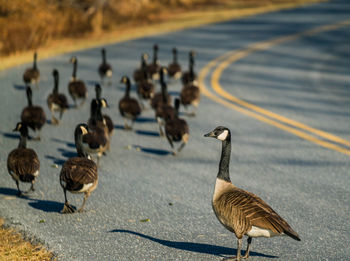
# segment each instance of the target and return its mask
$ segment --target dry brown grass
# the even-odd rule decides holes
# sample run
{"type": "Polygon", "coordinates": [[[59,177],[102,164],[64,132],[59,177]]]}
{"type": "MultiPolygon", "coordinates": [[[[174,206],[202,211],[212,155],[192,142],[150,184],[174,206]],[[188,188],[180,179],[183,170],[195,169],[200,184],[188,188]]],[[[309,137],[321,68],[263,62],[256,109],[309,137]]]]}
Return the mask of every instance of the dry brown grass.
{"type": "Polygon", "coordinates": [[[34,245],[24,240],[21,234],[11,229],[3,227],[4,220],[0,218],[0,261],[18,261],[22,260],[41,261],[55,260],[53,254],[47,251],[43,246],[39,245],[34,245]]]}
{"type": "Polygon", "coordinates": [[[23,51],[30,50],[43,46],[51,41],[64,38],[79,38],[93,35],[97,35],[115,30],[127,26],[142,26],[165,21],[187,12],[206,10],[228,9],[239,11],[243,9],[252,8],[267,7],[273,5],[282,5],[288,3],[298,4],[305,2],[313,2],[316,0],[62,0],[58,1],[46,0],[0,0],[0,55],[4,56],[23,51]]]}

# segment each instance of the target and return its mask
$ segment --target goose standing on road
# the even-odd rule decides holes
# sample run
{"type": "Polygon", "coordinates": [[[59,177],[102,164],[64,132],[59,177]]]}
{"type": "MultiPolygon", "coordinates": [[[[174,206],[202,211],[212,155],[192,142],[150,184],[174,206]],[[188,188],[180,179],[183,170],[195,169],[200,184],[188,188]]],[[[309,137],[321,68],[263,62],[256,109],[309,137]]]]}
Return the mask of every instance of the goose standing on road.
{"type": "Polygon", "coordinates": [[[150,77],[154,80],[158,80],[159,78],[159,72],[161,68],[159,64],[158,55],[158,45],[155,44],[153,47],[153,62],[147,66],[147,70],[150,77]]]}
{"type": "Polygon", "coordinates": [[[300,241],[298,234],[293,230],[285,220],[281,217],[266,203],[256,195],[247,191],[240,189],[231,183],[229,172],[229,166],[231,150],[231,134],[229,129],[225,127],[219,126],[209,133],[203,136],[208,137],[212,137],[222,141],[222,152],[212,201],[212,206],[217,218],[225,228],[234,233],[238,239],[237,244],[237,256],[232,258],[224,259],[225,260],[241,260],[242,237],[248,235],[247,248],[245,254],[242,258],[245,259],[249,257],[250,246],[253,237],[270,237],[274,236],[287,235],[296,240],[300,241]]]}
{"type": "Polygon", "coordinates": [[[78,61],[77,59],[74,55],[70,60],[70,61],[73,65],[73,70],[71,80],[69,83],[68,88],[69,93],[73,100],[76,108],[77,106],[78,108],[76,99],[81,99],[82,101],[80,105],[79,106],[83,105],[87,97],[87,89],[85,83],[77,78],[77,71],[78,61]]]}
{"type": "Polygon", "coordinates": [[[100,76],[102,84],[104,83],[104,78],[108,78],[109,80],[108,84],[110,85],[111,83],[112,72],[112,68],[110,64],[108,63],[107,62],[106,56],[106,52],[105,48],[102,48],[101,52],[102,56],[102,62],[99,67],[98,70],[98,72],[100,76]]]}
{"type": "Polygon", "coordinates": [[[59,124],[59,120],[54,116],[54,112],[57,111],[60,113],[59,118],[61,120],[63,114],[66,109],[68,109],[68,102],[66,97],[64,94],[58,93],[59,79],[59,72],[55,69],[53,70],[54,84],[54,88],[52,93],[48,96],[47,101],[48,106],[51,112],[51,120],[52,124],[56,125],[59,124]]]}
{"type": "Polygon", "coordinates": [[[182,73],[180,64],[178,63],[177,54],[177,49],[175,48],[174,47],[172,51],[173,55],[173,61],[172,63],[168,65],[168,75],[173,78],[175,79],[179,79],[181,77],[182,73]]]}
{"type": "Polygon", "coordinates": [[[89,130],[87,134],[84,134],[82,142],[83,142],[84,150],[89,153],[97,154],[97,163],[99,166],[99,160],[102,155],[105,151],[109,149],[109,145],[110,145],[109,141],[108,128],[104,119],[103,119],[101,111],[102,103],[104,103],[103,99],[100,100],[94,99],[91,102],[91,110],[90,119],[88,120],[88,124],[89,130]]]}
{"type": "Polygon", "coordinates": [[[36,132],[37,130],[38,132],[38,136],[33,140],[40,140],[40,133],[41,129],[45,123],[46,121],[46,116],[44,110],[39,106],[33,106],[32,101],[32,92],[31,88],[27,85],[26,92],[27,96],[28,106],[23,109],[21,115],[21,121],[23,122],[29,127],[36,132]]]}
{"type": "Polygon", "coordinates": [[[155,111],[163,102],[163,92],[165,91],[165,96],[166,94],[165,100],[166,104],[172,105],[171,104],[171,96],[168,94],[167,89],[167,85],[165,84],[165,80],[164,78],[167,73],[167,69],[164,67],[163,66],[160,70],[160,82],[161,88],[165,87],[165,89],[166,90],[161,89],[161,91],[154,94],[152,99],[151,100],[151,106],[155,111]]]}
{"type": "Polygon", "coordinates": [[[195,116],[196,114],[197,109],[200,102],[200,89],[196,84],[195,82],[191,82],[186,85],[184,85],[180,93],[180,101],[181,103],[184,107],[186,111],[188,111],[188,107],[192,105],[193,111],[191,112],[187,112],[188,117],[189,116],[195,116]]]}
{"type": "Polygon", "coordinates": [[[13,131],[20,131],[20,141],[18,147],[10,152],[8,156],[7,163],[8,172],[16,183],[18,191],[18,196],[23,195],[19,187],[19,181],[24,182],[30,182],[31,186],[30,191],[35,191],[34,187],[35,179],[39,176],[40,163],[39,159],[35,151],[26,147],[26,143],[28,136],[28,129],[26,123],[21,122],[17,123],[16,127],[13,131]]]}
{"type": "Polygon", "coordinates": [[[178,117],[180,102],[180,101],[177,97],[175,100],[175,115],[168,115],[166,119],[165,120],[165,134],[169,143],[173,150],[173,154],[175,155],[181,151],[187,143],[189,138],[189,128],[187,123],[185,120],[178,117]],[[181,144],[179,147],[176,152],[173,142],[180,142],[181,140],[181,144]]]}
{"type": "Polygon", "coordinates": [[[142,80],[141,80],[136,83],[137,87],[137,91],[138,97],[141,103],[142,109],[144,109],[145,108],[144,101],[148,101],[152,99],[154,95],[155,86],[154,85],[152,81],[148,76],[146,65],[147,64],[143,64],[141,69],[143,76],[142,80]]]}
{"type": "Polygon", "coordinates": [[[162,94],[162,99],[155,110],[155,117],[158,123],[159,127],[159,133],[162,138],[164,135],[163,129],[162,129],[165,124],[165,119],[174,118],[176,114],[176,110],[173,106],[169,104],[168,100],[167,86],[165,82],[161,82],[162,94]]]}
{"type": "Polygon", "coordinates": [[[190,51],[189,54],[189,70],[183,73],[182,76],[182,81],[183,85],[186,85],[190,83],[196,82],[197,78],[197,76],[195,72],[194,71],[194,63],[195,63],[194,59],[195,53],[192,51],[190,51]]]}
{"type": "Polygon", "coordinates": [[[87,199],[90,195],[92,191],[96,189],[98,182],[98,176],[97,165],[91,160],[89,156],[84,149],[82,143],[83,135],[86,135],[88,132],[88,126],[85,124],[79,124],[76,128],[74,133],[75,139],[75,144],[77,152],[77,157],[73,157],[67,160],[63,165],[60,174],[60,183],[64,193],[65,201],[63,210],[60,212],[65,213],[74,213],[75,209],[70,205],[67,199],[66,190],[70,191],[72,193],[84,193],[84,199],[82,205],[78,210],[78,212],[82,212],[84,208],[87,199]]]}
{"type": "Polygon", "coordinates": [[[131,85],[130,80],[127,76],[123,76],[120,83],[124,83],[126,85],[125,94],[123,98],[119,101],[119,109],[120,113],[124,118],[124,126],[126,130],[132,130],[132,128],[133,124],[136,119],[141,113],[141,107],[137,100],[134,98],[130,97],[130,91],[131,85]],[[127,120],[131,120],[131,124],[129,125],[128,126],[127,120]]]}
{"type": "MultiPolygon", "coordinates": [[[[96,99],[99,100],[101,103],[103,108],[108,107],[109,107],[107,102],[105,98],[101,98],[101,96],[102,90],[100,85],[98,84],[95,85],[96,99]]],[[[113,135],[114,129],[114,124],[112,120],[107,114],[103,114],[102,116],[105,121],[106,125],[108,129],[108,135],[111,136],[113,135]]]]}
{"type": "Polygon", "coordinates": [[[26,85],[31,84],[35,84],[37,88],[38,87],[38,83],[40,78],[40,72],[37,66],[37,54],[35,51],[34,56],[33,67],[31,68],[27,68],[24,73],[23,76],[23,80],[26,85]]]}
{"type": "Polygon", "coordinates": [[[133,74],[133,78],[136,83],[143,81],[145,79],[145,75],[146,75],[148,79],[147,62],[148,58],[148,54],[144,53],[141,56],[141,63],[139,68],[135,70],[133,74]]]}

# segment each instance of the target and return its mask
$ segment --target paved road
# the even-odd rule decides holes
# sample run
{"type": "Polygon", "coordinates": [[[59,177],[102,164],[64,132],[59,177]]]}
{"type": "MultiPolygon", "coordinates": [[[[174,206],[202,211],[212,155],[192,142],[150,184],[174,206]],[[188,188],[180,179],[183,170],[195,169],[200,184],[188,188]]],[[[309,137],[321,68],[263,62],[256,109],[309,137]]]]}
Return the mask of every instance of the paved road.
{"type": "MultiPolygon", "coordinates": [[[[203,134],[220,124],[229,127],[233,133],[233,153],[231,163],[231,178],[236,185],[255,193],[264,199],[298,231],[302,241],[297,242],[289,238],[253,239],[252,260],[350,260],[349,220],[350,206],[349,155],[327,148],[248,115],[230,105],[235,103],[222,97],[212,85],[212,77],[219,64],[210,68],[203,76],[203,90],[212,93],[203,97],[197,117],[188,119],[191,132],[189,144],[178,157],[170,156],[168,142],[158,137],[152,111],[145,112],[132,133],[121,130],[122,120],[116,108],[124,89],[118,82],[122,75],[131,73],[138,64],[140,52],[151,52],[152,43],[159,43],[161,63],[167,64],[171,57],[170,49],[176,45],[180,52],[180,61],[187,67],[187,52],[193,48],[197,53],[196,67],[198,71],[211,61],[232,50],[243,50],[249,45],[299,33],[325,25],[336,24],[350,19],[350,4],[344,0],[339,0],[291,10],[271,13],[234,21],[211,25],[169,34],[165,34],[107,46],[107,52],[115,71],[113,86],[104,88],[102,96],[107,97],[111,107],[107,113],[112,116],[117,128],[113,137],[111,153],[101,160],[99,188],[89,197],[84,214],[60,215],[64,199],[58,180],[59,170],[50,166],[56,162],[59,166],[69,157],[74,156],[73,131],[75,124],[88,120],[89,108],[87,104],[80,110],[71,110],[66,113],[60,126],[56,127],[48,124],[43,129],[41,142],[30,141],[28,145],[37,151],[41,162],[41,173],[36,186],[37,190],[30,198],[15,198],[15,184],[7,174],[6,161],[8,152],[18,145],[17,136],[11,132],[20,117],[22,107],[26,105],[25,93],[22,86],[21,75],[26,65],[0,72],[2,91],[0,98],[1,121],[0,130],[1,179],[0,184],[0,214],[28,234],[42,241],[63,260],[220,260],[223,256],[236,254],[236,238],[219,224],[211,209],[211,200],[221,145],[216,141],[203,138],[203,134]],[[149,217],[150,222],[139,222],[149,217]]],[[[288,118],[350,141],[349,121],[350,111],[350,25],[323,30],[314,35],[304,35],[246,55],[223,70],[218,82],[226,92],[238,98],[288,118]]],[[[67,85],[72,69],[68,63],[71,53],[39,62],[42,78],[40,89],[34,91],[34,103],[42,105],[49,116],[45,101],[52,88],[51,69],[56,68],[61,72],[60,89],[67,93],[67,85]]],[[[74,53],[79,59],[78,76],[89,83],[89,95],[93,96],[93,84],[98,78],[96,69],[100,61],[100,52],[98,48],[74,53]]],[[[176,96],[182,86],[174,81],[168,88],[176,96]]],[[[68,197],[78,206],[81,202],[81,195],[68,197]]],[[[347,151],[349,147],[336,143],[347,151]]]]}

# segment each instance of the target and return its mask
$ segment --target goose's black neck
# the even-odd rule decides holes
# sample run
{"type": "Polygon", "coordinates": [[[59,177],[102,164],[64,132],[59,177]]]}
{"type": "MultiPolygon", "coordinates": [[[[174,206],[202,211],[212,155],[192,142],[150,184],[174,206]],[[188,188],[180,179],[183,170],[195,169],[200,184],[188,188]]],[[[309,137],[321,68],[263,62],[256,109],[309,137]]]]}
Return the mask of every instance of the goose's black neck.
{"type": "Polygon", "coordinates": [[[96,99],[95,99],[91,101],[90,115],[91,121],[93,125],[96,125],[98,120],[98,103],[96,99]]]}
{"type": "Polygon", "coordinates": [[[175,47],[173,50],[173,63],[176,64],[177,64],[177,51],[175,47]]]}
{"type": "Polygon", "coordinates": [[[162,100],[164,104],[166,104],[167,96],[167,85],[164,83],[162,83],[161,88],[162,100]]]}
{"type": "Polygon", "coordinates": [[[20,140],[18,146],[18,148],[26,148],[27,142],[28,133],[28,129],[26,125],[22,125],[22,126],[20,130],[20,140]]]}
{"type": "Polygon", "coordinates": [[[178,118],[179,113],[180,103],[180,101],[177,97],[175,100],[175,107],[176,115],[178,118]]]}
{"type": "Polygon", "coordinates": [[[222,142],[222,150],[221,157],[219,165],[219,171],[217,177],[226,181],[231,182],[229,172],[229,167],[231,151],[231,137],[229,132],[227,138],[223,141],[222,142]]]}
{"type": "Polygon", "coordinates": [[[153,55],[153,64],[157,64],[158,58],[158,47],[156,46],[154,46],[154,48],[153,52],[154,50],[153,55]]]}
{"type": "Polygon", "coordinates": [[[163,68],[161,68],[159,73],[160,81],[161,84],[165,83],[164,78],[164,72],[163,68]]]}
{"type": "Polygon", "coordinates": [[[27,92],[26,90],[27,98],[28,106],[31,107],[32,105],[32,92],[30,88],[28,86],[27,88],[27,92]]]}
{"type": "Polygon", "coordinates": [[[106,64],[106,54],[105,49],[102,49],[101,53],[102,51],[102,63],[105,64],[106,64]]]}
{"type": "Polygon", "coordinates": [[[95,87],[96,99],[99,100],[101,99],[101,95],[102,91],[101,86],[97,84],[95,87]]]}
{"type": "Polygon", "coordinates": [[[59,79],[59,78],[58,74],[54,74],[54,86],[53,93],[56,94],[58,93],[59,79]]]}
{"type": "Polygon", "coordinates": [[[78,156],[79,157],[83,157],[88,158],[89,155],[85,151],[82,144],[83,136],[81,132],[78,132],[76,129],[75,136],[75,143],[78,156]]]}
{"type": "Polygon", "coordinates": [[[126,84],[125,97],[129,97],[130,96],[130,92],[131,84],[129,79],[127,79],[125,83],[126,84]]]}
{"type": "Polygon", "coordinates": [[[73,79],[76,79],[77,69],[77,60],[75,60],[73,64],[73,71],[72,75],[73,79]]]}
{"type": "Polygon", "coordinates": [[[33,65],[33,69],[37,69],[37,53],[34,53],[34,58],[33,65]]]}

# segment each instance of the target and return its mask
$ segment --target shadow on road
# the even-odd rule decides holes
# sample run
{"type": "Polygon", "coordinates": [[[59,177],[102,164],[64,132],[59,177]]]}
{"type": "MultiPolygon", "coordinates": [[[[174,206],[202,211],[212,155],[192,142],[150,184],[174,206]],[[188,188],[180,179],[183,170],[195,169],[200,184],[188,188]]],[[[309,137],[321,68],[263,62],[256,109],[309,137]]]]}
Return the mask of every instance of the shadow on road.
{"type": "Polygon", "coordinates": [[[22,90],[26,90],[26,86],[25,85],[21,85],[15,84],[13,85],[14,89],[24,91],[22,90]]]}
{"type": "Polygon", "coordinates": [[[18,139],[19,141],[20,135],[18,133],[8,132],[6,132],[0,131],[1,135],[2,135],[7,138],[14,139],[18,139]]]}
{"type": "Polygon", "coordinates": [[[154,148],[148,148],[137,145],[133,145],[133,148],[141,150],[143,152],[150,154],[152,154],[160,156],[165,156],[171,154],[172,154],[172,152],[167,150],[165,150],[154,148]]]}
{"type": "Polygon", "coordinates": [[[76,151],[70,151],[62,148],[58,148],[58,151],[62,153],[61,154],[62,156],[67,158],[76,157],[77,155],[76,151]]]}
{"type": "Polygon", "coordinates": [[[159,137],[159,133],[154,131],[138,130],[136,130],[135,133],[141,135],[148,136],[159,137]]]}
{"type": "Polygon", "coordinates": [[[52,160],[54,164],[61,165],[63,165],[66,160],[54,157],[55,156],[45,155],[45,158],[52,160]]]}
{"type": "Polygon", "coordinates": [[[62,143],[67,145],[68,147],[75,148],[75,144],[72,142],[67,142],[67,141],[56,138],[51,138],[51,140],[58,143],[62,143]]]}
{"type": "MultiPolygon", "coordinates": [[[[172,248],[193,252],[207,254],[224,257],[224,255],[236,255],[237,251],[236,249],[225,247],[207,244],[201,243],[186,242],[165,240],[156,238],[136,232],[128,230],[116,229],[109,232],[127,233],[147,239],[165,246],[172,248]]],[[[277,258],[277,256],[272,256],[250,251],[250,256],[258,256],[268,258],[277,258]]]]}
{"type": "Polygon", "coordinates": [[[156,123],[156,122],[155,118],[149,117],[140,117],[142,118],[137,118],[135,121],[135,122],[140,123],[149,123],[153,122],[156,123]]]}
{"type": "Polygon", "coordinates": [[[64,204],[60,202],[53,201],[47,200],[42,200],[34,199],[34,200],[28,203],[28,205],[36,209],[41,210],[45,212],[56,212],[60,213],[60,212],[63,208],[64,204]]]}

